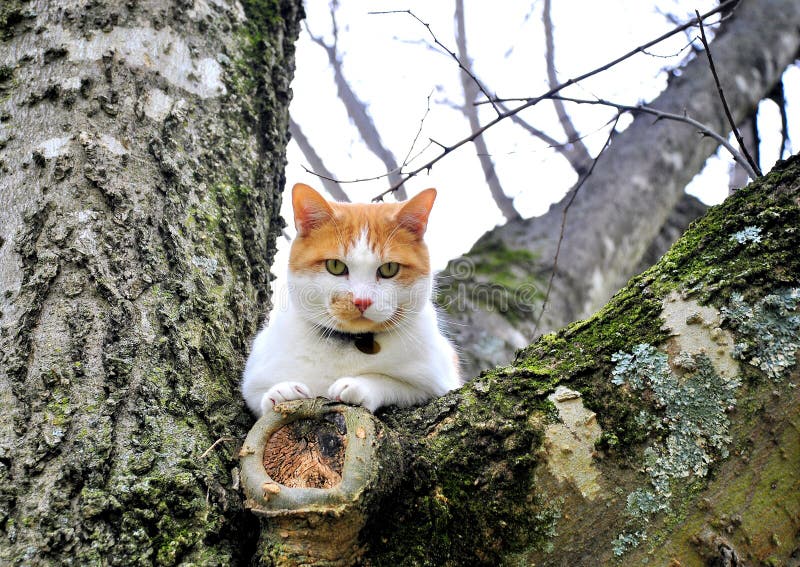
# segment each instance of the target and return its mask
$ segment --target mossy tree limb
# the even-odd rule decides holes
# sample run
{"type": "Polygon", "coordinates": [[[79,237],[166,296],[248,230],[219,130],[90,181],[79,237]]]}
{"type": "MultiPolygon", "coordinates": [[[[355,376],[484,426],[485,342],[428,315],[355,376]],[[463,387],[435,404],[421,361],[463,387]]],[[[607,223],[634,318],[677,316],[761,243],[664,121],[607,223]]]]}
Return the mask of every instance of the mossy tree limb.
{"type": "Polygon", "coordinates": [[[727,556],[749,563],[785,564],[800,547],[800,468],[798,404],[800,321],[800,158],[795,157],[713,209],[690,229],[654,267],[633,279],[595,315],[542,338],[519,353],[512,365],[485,372],[464,387],[418,408],[384,410],[377,417],[400,438],[404,473],[397,488],[383,490],[380,507],[370,515],[360,537],[367,550],[360,561],[368,565],[503,565],[669,564],[698,565],[727,556]]]}
{"type": "Polygon", "coordinates": [[[279,217],[294,49],[303,7],[295,0],[224,2],[38,2],[15,0],[0,7],[0,201],[0,310],[0,563],[7,565],[193,564],[220,565],[245,560],[257,544],[235,487],[236,442],[252,423],[237,388],[244,354],[270,298],[269,267],[283,222],[279,217]]]}

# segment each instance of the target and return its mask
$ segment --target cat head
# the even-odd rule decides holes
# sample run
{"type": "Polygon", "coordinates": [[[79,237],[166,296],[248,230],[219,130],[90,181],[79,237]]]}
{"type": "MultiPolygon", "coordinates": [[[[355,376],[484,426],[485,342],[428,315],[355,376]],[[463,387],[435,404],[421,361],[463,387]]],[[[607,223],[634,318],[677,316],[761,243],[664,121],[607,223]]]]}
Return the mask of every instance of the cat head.
{"type": "Polygon", "coordinates": [[[353,333],[376,332],[389,330],[422,309],[430,299],[431,281],[429,254],[423,239],[430,211],[436,196],[435,189],[427,189],[406,202],[359,204],[330,202],[306,184],[296,184],[291,192],[297,236],[292,245],[289,260],[288,283],[292,301],[306,320],[318,326],[353,333]]]}

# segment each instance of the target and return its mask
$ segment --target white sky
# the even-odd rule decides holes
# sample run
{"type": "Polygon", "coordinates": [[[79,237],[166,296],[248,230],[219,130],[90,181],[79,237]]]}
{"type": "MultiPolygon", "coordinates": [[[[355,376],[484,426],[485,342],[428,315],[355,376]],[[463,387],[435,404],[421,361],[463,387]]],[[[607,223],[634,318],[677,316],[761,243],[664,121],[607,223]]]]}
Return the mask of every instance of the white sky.
{"type": "MultiPolygon", "coordinates": [[[[430,137],[448,146],[469,134],[464,115],[450,106],[463,100],[457,65],[450,57],[431,50],[432,41],[426,29],[408,14],[369,15],[370,11],[410,9],[431,27],[439,40],[455,52],[453,2],[414,0],[349,0],[338,7],[339,49],[347,79],[360,99],[365,101],[385,144],[400,162],[407,156],[432,92],[431,104],[416,151],[425,147],[430,137]]],[[[703,12],[717,5],[714,0],[618,0],[612,3],[581,0],[553,1],[556,65],[561,81],[582,74],[672,29],[666,12],[686,21],[696,8],[703,12]]],[[[528,2],[492,2],[465,0],[468,46],[478,77],[500,97],[532,97],[547,90],[540,0],[528,2]]],[[[329,168],[340,180],[362,179],[386,173],[383,164],[366,150],[337,96],[326,54],[303,30],[297,45],[297,63],[291,112],[329,168]]],[[[429,174],[412,179],[405,185],[410,195],[432,185],[440,191],[426,235],[435,269],[442,268],[448,260],[468,250],[477,238],[504,220],[489,195],[473,144],[468,144],[436,164],[429,174]]],[[[485,137],[505,192],[514,198],[516,208],[525,217],[540,215],[576,181],[575,175],[561,156],[508,120],[487,132],[485,137]]],[[[650,50],[661,57],[638,55],[613,69],[565,92],[586,98],[594,95],[627,105],[653,99],[666,85],[666,72],[685,56],[690,35],[680,34],[650,50]]],[[[591,152],[596,152],[608,136],[604,126],[615,112],[607,108],[572,106],[568,110],[591,152]]],[[[708,203],[719,203],[727,193],[729,158],[712,159],[689,189],[708,203]]],[[[772,102],[762,104],[762,166],[767,171],[777,158],[779,115],[772,102]]],[[[311,32],[331,40],[331,23],[328,0],[306,0],[307,23],[311,32]]],[[[533,125],[558,139],[565,139],[550,103],[543,102],[521,115],[533,125]]],[[[322,182],[301,168],[308,163],[294,142],[288,147],[287,190],[296,182],[304,182],[322,190],[322,182]]],[[[389,187],[383,179],[342,185],[353,201],[366,201],[389,187]]],[[[791,115],[800,116],[800,72],[796,67],[788,71],[785,82],[791,115]]],[[[414,168],[431,158],[440,150],[433,145],[410,165],[414,168]]],[[[285,194],[283,214],[293,235],[289,194],[285,194]]],[[[282,240],[282,251],[274,266],[277,274],[283,269],[288,243],[282,240]]],[[[792,140],[800,140],[800,120],[790,118],[792,140]]],[[[487,106],[481,108],[481,120],[491,119],[493,111],[487,106]]]]}

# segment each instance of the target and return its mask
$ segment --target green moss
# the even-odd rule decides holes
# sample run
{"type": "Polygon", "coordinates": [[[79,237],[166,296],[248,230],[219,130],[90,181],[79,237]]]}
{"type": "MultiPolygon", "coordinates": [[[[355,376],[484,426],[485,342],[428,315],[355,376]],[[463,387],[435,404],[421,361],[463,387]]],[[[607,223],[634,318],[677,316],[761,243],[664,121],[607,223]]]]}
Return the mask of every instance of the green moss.
{"type": "Polygon", "coordinates": [[[272,101],[265,100],[264,94],[273,90],[266,88],[264,81],[270,79],[270,70],[274,64],[277,55],[273,40],[276,31],[284,26],[280,0],[247,0],[241,3],[247,16],[246,24],[237,31],[241,48],[242,56],[234,61],[234,71],[229,79],[234,91],[245,101],[255,100],[257,104],[246,109],[251,118],[257,119],[272,101]]]}
{"type": "Polygon", "coordinates": [[[543,298],[542,287],[538,272],[537,256],[529,250],[521,249],[510,249],[499,243],[482,243],[471,251],[468,257],[464,257],[451,261],[443,272],[438,276],[435,301],[437,305],[446,311],[453,313],[469,307],[478,307],[487,311],[499,313],[513,322],[529,321],[543,298]],[[470,305],[465,305],[463,301],[468,301],[470,305]]]}
{"type": "MultiPolygon", "coordinates": [[[[536,452],[543,440],[544,418],[532,421],[530,416],[547,414],[553,410],[552,403],[535,395],[541,384],[527,376],[504,376],[497,373],[481,376],[459,392],[459,396],[449,395],[420,410],[411,421],[431,419],[429,413],[441,416],[432,427],[436,433],[428,436],[415,451],[414,470],[409,472],[400,491],[424,492],[413,510],[404,510],[390,505],[375,516],[381,521],[367,528],[372,532],[367,538],[381,543],[380,565],[497,565],[504,554],[517,550],[546,547],[558,512],[557,503],[535,500],[533,469],[536,464],[536,452]],[[507,392],[507,396],[496,396],[497,387],[507,392]],[[481,541],[479,549],[470,542],[481,541]]],[[[409,420],[390,425],[399,431],[409,427],[409,420]]]]}
{"type": "Polygon", "coordinates": [[[746,297],[762,296],[775,289],[794,285],[800,269],[800,255],[790,252],[786,245],[785,238],[797,239],[797,228],[800,224],[800,209],[790,191],[774,191],[764,200],[765,189],[800,175],[800,159],[794,157],[776,165],[772,172],[737,192],[721,205],[711,208],[701,220],[694,223],[681,238],[647,274],[659,276],[652,283],[652,290],[662,297],[672,290],[679,289],[695,293],[702,303],[725,304],[733,293],[738,292],[746,297]]]}
{"type": "Polygon", "coordinates": [[[13,37],[15,27],[26,19],[26,14],[22,6],[27,2],[17,0],[4,0],[0,6],[0,40],[7,41],[13,37]]]}
{"type": "MultiPolygon", "coordinates": [[[[554,408],[545,398],[561,383],[581,393],[586,407],[596,413],[604,434],[597,443],[609,468],[621,471],[622,482],[640,483],[624,496],[630,522],[618,542],[620,552],[647,539],[641,554],[662,542],[694,514],[699,493],[704,493],[732,449],[742,454],[749,447],[730,447],[729,408],[736,406],[736,424],[742,414],[755,421],[764,420],[769,412],[762,400],[737,400],[753,383],[764,382],[753,367],[744,367],[744,379],[725,380],[716,373],[705,355],[683,357],[680,377],[669,368],[665,355],[649,345],[664,345],[670,336],[661,315],[665,298],[675,291],[707,303],[732,308],[728,323],[751,348],[747,356],[767,349],[766,337],[786,336],[790,341],[779,349],[787,362],[798,332],[787,319],[767,329],[767,315],[755,315],[762,298],[771,294],[784,298],[771,308],[791,318],[797,312],[787,308],[787,288],[795,287],[800,269],[800,209],[795,190],[764,188],[769,184],[800,175],[800,160],[794,158],[753,186],[741,191],[696,223],[654,268],[635,278],[592,317],[542,338],[520,352],[512,365],[485,372],[456,394],[446,396],[417,410],[389,410],[380,417],[408,441],[413,464],[393,502],[373,518],[378,519],[368,538],[380,565],[495,565],[526,558],[525,549],[546,549],[553,541],[560,503],[536,500],[546,490],[535,483],[536,457],[546,424],[556,418],[554,408]],[[396,502],[414,502],[413,509],[394,509],[396,502]],[[755,327],[744,323],[752,311],[755,327]]],[[[472,282],[499,272],[501,282],[517,272],[506,272],[502,258],[527,259],[501,252],[496,262],[474,267],[461,281],[472,282]]],[[[462,264],[450,264],[444,281],[457,278],[462,264]]],[[[790,454],[786,467],[797,462],[790,454]]]]}
{"type": "Polygon", "coordinates": [[[503,246],[497,246],[491,249],[486,247],[471,251],[472,255],[481,259],[475,265],[475,274],[486,276],[496,283],[512,290],[522,284],[535,281],[532,275],[535,271],[537,256],[531,251],[524,249],[513,250],[503,246]]]}

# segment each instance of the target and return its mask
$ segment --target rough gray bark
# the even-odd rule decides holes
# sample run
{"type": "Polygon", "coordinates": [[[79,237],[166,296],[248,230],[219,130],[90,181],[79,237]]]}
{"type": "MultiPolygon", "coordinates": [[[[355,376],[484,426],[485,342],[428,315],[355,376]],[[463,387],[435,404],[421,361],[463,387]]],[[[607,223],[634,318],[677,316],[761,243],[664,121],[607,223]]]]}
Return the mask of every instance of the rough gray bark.
{"type": "Polygon", "coordinates": [[[229,564],[245,558],[255,545],[234,486],[235,446],[251,423],[237,388],[242,359],[269,297],[269,266],[283,222],[279,217],[294,48],[302,7],[296,0],[274,2],[37,2],[10,0],[0,5],[0,286],[0,563],[13,565],[50,564],[229,564]]]}
{"type": "MultiPolygon", "coordinates": [[[[593,312],[636,271],[655,236],[660,231],[681,198],[685,186],[717,148],[686,125],[641,115],[623,132],[615,137],[569,210],[555,281],[538,334],[593,312]]],[[[447,309],[456,323],[451,327],[458,344],[467,345],[467,374],[508,360],[532,338],[537,310],[530,309],[530,287],[535,285],[543,293],[553,262],[568,196],[542,217],[512,222],[486,233],[464,258],[454,261],[440,279],[442,304],[452,306],[458,293],[466,292],[469,298],[481,297],[480,290],[492,285],[509,291],[501,301],[474,301],[465,309],[447,309]],[[525,291],[520,309],[506,309],[521,286],[525,291]],[[479,271],[481,265],[493,265],[501,280],[479,271]],[[464,266],[475,267],[464,277],[464,266]]],[[[724,24],[711,46],[727,99],[737,122],[743,120],[779,81],[782,71],[794,61],[800,47],[800,4],[791,0],[744,0],[724,24]]],[[[666,90],[647,106],[677,113],[685,112],[720,132],[730,131],[705,59],[697,56],[672,78],[666,90]]]]}

